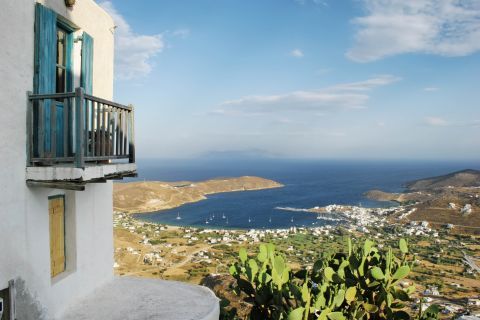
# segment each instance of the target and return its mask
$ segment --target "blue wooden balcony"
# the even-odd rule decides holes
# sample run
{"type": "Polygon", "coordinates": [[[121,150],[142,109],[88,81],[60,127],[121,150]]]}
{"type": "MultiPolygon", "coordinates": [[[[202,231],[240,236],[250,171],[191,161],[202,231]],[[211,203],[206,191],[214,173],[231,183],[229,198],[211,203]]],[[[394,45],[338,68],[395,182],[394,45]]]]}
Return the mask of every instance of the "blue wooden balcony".
{"type": "Polygon", "coordinates": [[[136,175],[134,131],[134,108],[130,105],[124,105],[86,94],[82,88],[77,88],[74,92],[55,94],[28,94],[27,125],[27,183],[34,185],[48,181],[55,184],[56,180],[72,183],[98,179],[102,180],[136,175]],[[83,174],[89,172],[87,177],[83,174]]]}

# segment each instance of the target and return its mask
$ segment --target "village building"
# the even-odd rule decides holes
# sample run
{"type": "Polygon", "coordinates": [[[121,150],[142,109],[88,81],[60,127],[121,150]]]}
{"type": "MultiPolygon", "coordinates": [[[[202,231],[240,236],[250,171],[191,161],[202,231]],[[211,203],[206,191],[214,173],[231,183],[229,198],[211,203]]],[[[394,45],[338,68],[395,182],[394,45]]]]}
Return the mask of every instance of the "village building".
{"type": "MultiPolygon", "coordinates": [[[[0,206],[0,308],[3,312],[2,320],[83,319],[132,319],[218,319],[219,308],[217,299],[209,289],[186,284],[157,280],[114,277],[113,236],[112,180],[136,175],[134,112],[134,106],[113,102],[114,49],[115,24],[111,17],[93,0],[17,0],[1,2],[0,23],[2,46],[0,53],[0,94],[2,98],[0,124],[0,206]]],[[[153,253],[151,260],[159,258],[153,253]]]]}

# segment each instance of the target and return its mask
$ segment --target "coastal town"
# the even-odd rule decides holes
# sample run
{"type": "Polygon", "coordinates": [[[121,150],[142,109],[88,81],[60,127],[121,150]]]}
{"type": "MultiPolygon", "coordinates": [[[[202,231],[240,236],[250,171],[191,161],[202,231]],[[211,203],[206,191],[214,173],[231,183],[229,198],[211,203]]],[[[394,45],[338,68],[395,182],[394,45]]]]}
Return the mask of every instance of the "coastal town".
{"type": "MultiPolygon", "coordinates": [[[[247,177],[214,179],[201,182],[140,182],[121,184],[114,189],[114,220],[115,274],[174,280],[209,286],[220,299],[225,299],[240,309],[249,307],[241,298],[233,294],[230,289],[234,280],[229,274],[229,268],[237,260],[239,249],[255,252],[263,244],[273,244],[293,270],[308,269],[323,255],[344,250],[349,238],[360,244],[367,239],[374,241],[379,249],[396,248],[399,239],[405,239],[411,249],[410,260],[414,270],[399,284],[405,288],[412,286],[416,289],[407,307],[412,314],[434,305],[439,306],[440,319],[474,319],[470,316],[480,315],[480,256],[479,191],[478,184],[480,172],[466,170],[435,178],[419,180],[410,183],[403,193],[390,193],[377,190],[366,192],[364,196],[383,206],[369,207],[358,205],[333,204],[308,208],[278,206],[272,211],[279,215],[287,213],[292,219],[284,219],[286,227],[272,228],[229,228],[226,224],[213,226],[209,224],[174,226],[142,220],[141,209],[162,206],[169,210],[187,203],[205,200],[210,193],[280,188],[284,185],[274,181],[257,177],[247,177]],[[133,189],[145,193],[141,198],[135,198],[135,203],[128,199],[128,193],[133,189]],[[295,214],[312,216],[307,225],[295,218],[295,214]]],[[[178,221],[182,219],[178,213],[178,221]]]]}
{"type": "MultiPolygon", "coordinates": [[[[322,251],[341,249],[347,237],[359,239],[370,236],[380,247],[394,244],[401,237],[407,238],[413,250],[415,268],[412,276],[404,285],[414,284],[417,289],[414,301],[410,306],[413,310],[433,304],[439,305],[445,318],[450,318],[454,315],[480,314],[480,236],[455,233],[455,228],[449,225],[439,228],[434,228],[426,221],[410,221],[405,218],[416,210],[409,205],[401,205],[388,208],[367,208],[355,206],[333,205],[308,209],[313,214],[317,214],[317,219],[335,219],[336,223],[316,227],[294,226],[282,229],[258,229],[242,230],[177,227],[144,222],[122,212],[115,212],[115,270],[118,275],[136,275],[197,283],[201,283],[206,277],[225,277],[229,266],[235,259],[240,247],[255,248],[262,243],[274,243],[294,269],[310,265],[321,255],[322,251]]],[[[220,297],[223,293],[216,291],[220,297]]]]}

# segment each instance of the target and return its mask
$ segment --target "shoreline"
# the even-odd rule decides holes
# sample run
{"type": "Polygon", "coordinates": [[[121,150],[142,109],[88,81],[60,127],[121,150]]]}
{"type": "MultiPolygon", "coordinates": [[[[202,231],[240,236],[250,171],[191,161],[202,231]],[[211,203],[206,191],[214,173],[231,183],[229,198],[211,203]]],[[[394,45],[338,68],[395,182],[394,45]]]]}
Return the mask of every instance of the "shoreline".
{"type": "MultiPolygon", "coordinates": [[[[167,223],[156,222],[144,220],[141,219],[141,215],[144,213],[136,213],[134,214],[127,214],[129,215],[135,220],[142,223],[151,224],[155,224],[160,226],[164,226],[170,228],[175,229],[175,230],[188,228],[195,229],[211,230],[240,231],[247,231],[252,229],[252,228],[249,229],[236,228],[232,227],[233,228],[223,227],[206,226],[184,225],[178,225],[167,223]]],[[[257,228],[253,228],[253,229],[259,229],[257,228]]]]}
{"type": "Polygon", "coordinates": [[[328,226],[333,227],[343,226],[349,229],[363,230],[367,226],[373,225],[377,223],[385,223],[386,219],[393,216],[397,216],[407,209],[405,206],[398,206],[385,208],[379,207],[368,208],[351,205],[343,205],[332,204],[322,207],[317,207],[306,209],[302,209],[286,207],[276,207],[277,211],[298,212],[302,212],[317,215],[317,219],[327,222],[322,226],[302,225],[296,225],[281,227],[266,227],[260,226],[244,228],[209,225],[179,225],[167,223],[156,222],[142,219],[140,214],[129,214],[124,212],[139,222],[156,224],[158,225],[179,228],[190,228],[208,230],[213,230],[238,231],[247,232],[251,230],[288,230],[292,228],[314,229],[328,226]]]}

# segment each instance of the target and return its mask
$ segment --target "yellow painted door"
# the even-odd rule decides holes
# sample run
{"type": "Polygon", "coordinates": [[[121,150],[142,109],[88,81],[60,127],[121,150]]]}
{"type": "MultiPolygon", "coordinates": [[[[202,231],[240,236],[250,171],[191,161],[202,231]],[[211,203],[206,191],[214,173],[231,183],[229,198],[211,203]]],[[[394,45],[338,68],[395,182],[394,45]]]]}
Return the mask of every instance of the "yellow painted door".
{"type": "Polygon", "coordinates": [[[65,224],[64,217],[64,197],[55,197],[49,199],[49,212],[50,234],[50,247],[51,269],[51,277],[54,277],[59,274],[65,270],[65,239],[64,228],[65,224]]]}

